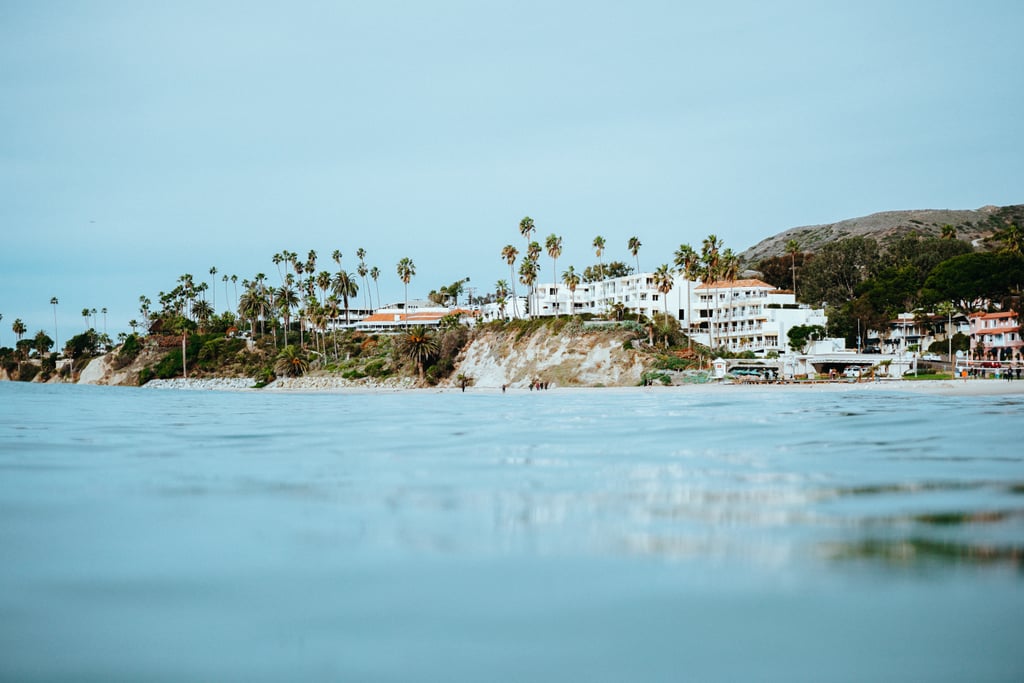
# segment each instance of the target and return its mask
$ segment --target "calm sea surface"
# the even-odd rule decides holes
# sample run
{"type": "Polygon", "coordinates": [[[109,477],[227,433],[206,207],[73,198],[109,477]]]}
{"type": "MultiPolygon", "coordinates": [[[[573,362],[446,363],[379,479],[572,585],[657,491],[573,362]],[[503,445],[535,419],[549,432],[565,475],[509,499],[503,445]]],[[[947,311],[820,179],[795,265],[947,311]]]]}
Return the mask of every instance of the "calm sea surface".
{"type": "Polygon", "coordinates": [[[1024,680],[1024,397],[941,397],[892,393],[679,389],[368,395],[235,393],[17,384],[0,382],[0,679],[15,681],[343,680],[347,681],[1024,680]]]}

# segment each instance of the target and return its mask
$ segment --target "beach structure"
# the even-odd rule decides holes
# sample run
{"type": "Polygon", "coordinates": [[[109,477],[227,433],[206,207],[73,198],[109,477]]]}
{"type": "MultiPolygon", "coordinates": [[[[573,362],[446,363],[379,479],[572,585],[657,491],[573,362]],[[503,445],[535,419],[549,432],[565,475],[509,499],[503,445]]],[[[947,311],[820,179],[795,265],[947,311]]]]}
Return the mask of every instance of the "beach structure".
{"type": "Polygon", "coordinates": [[[437,305],[427,301],[410,301],[407,309],[404,302],[397,302],[376,310],[371,314],[352,324],[350,328],[366,332],[398,332],[409,327],[422,326],[428,328],[436,328],[440,326],[443,319],[450,316],[456,316],[460,322],[469,322],[476,318],[476,312],[462,308],[451,308],[437,305]]]}
{"type": "Polygon", "coordinates": [[[1021,337],[1021,327],[1018,321],[1018,314],[1013,311],[990,313],[974,313],[969,316],[970,326],[970,349],[972,357],[996,360],[1024,360],[1024,342],[1021,337]]]}
{"type": "Polygon", "coordinates": [[[779,289],[758,279],[731,280],[699,284],[694,289],[694,318],[696,322],[695,339],[714,348],[724,347],[733,352],[751,351],[759,355],[774,351],[780,353],[788,350],[788,332],[792,327],[810,325],[825,327],[828,322],[824,310],[797,303],[793,292],[779,289]]]}
{"type": "Polygon", "coordinates": [[[666,311],[680,322],[681,328],[701,343],[715,347],[723,346],[734,352],[751,351],[760,354],[785,351],[788,345],[788,331],[798,325],[827,325],[824,310],[797,303],[793,292],[779,289],[756,278],[700,284],[675,274],[672,288],[666,294],[658,290],[654,273],[642,273],[595,282],[582,283],[572,292],[565,284],[543,283],[537,285],[536,312],[540,317],[587,313],[603,315],[619,307],[628,315],[635,315],[637,311],[650,318],[666,311]]]}

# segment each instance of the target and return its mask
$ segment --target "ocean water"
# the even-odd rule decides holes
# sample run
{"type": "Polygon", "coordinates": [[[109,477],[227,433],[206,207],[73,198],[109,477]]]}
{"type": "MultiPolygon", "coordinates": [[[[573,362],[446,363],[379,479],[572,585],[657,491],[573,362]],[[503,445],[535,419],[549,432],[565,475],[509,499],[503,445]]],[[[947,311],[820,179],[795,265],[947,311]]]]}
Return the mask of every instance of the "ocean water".
{"type": "Polygon", "coordinates": [[[357,394],[227,393],[0,383],[0,681],[119,681],[526,681],[841,680],[1024,681],[1024,396],[970,397],[743,388],[357,394]]]}

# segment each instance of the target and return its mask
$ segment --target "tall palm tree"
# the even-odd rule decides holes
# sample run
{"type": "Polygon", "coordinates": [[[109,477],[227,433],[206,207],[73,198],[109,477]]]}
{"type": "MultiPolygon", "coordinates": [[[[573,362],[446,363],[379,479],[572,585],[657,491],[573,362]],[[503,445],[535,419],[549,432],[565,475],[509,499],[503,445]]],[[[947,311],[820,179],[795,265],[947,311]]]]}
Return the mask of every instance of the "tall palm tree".
{"type": "Polygon", "coordinates": [[[81,315],[85,321],[86,329],[87,331],[89,327],[89,321],[90,313],[88,308],[82,308],[81,315]]]}
{"type": "Polygon", "coordinates": [[[536,283],[539,278],[539,257],[543,250],[538,241],[533,241],[529,243],[527,250],[527,259],[533,262],[533,275],[530,293],[534,303],[530,305],[539,309],[539,295],[536,288],[536,283]]]}
{"type": "MultiPolygon", "coordinates": [[[[721,254],[720,261],[720,270],[722,279],[727,283],[729,295],[728,310],[727,333],[732,332],[733,312],[732,301],[735,281],[737,280],[739,272],[739,259],[730,248],[726,248],[721,254]]],[[[727,334],[727,345],[729,341],[727,334]]]]}
{"type": "Polygon", "coordinates": [[[526,216],[519,222],[519,230],[528,246],[532,238],[532,234],[536,231],[534,220],[528,216],[526,216]]]}
{"type": "Polygon", "coordinates": [[[575,292],[582,279],[571,264],[567,270],[562,273],[562,282],[566,285],[570,292],[570,315],[575,314],[574,298],[575,292]]]}
{"type": "Polygon", "coordinates": [[[236,274],[232,274],[230,278],[233,286],[236,304],[237,309],[238,297],[237,287],[238,277],[236,274]]]}
{"type": "Polygon", "coordinates": [[[420,383],[424,383],[424,367],[426,362],[436,355],[438,348],[438,342],[432,333],[422,326],[415,326],[400,337],[398,347],[401,354],[416,363],[418,370],[420,383]]]}
{"type": "MultiPolygon", "coordinates": [[[[653,278],[654,283],[657,290],[661,295],[663,300],[663,309],[664,315],[663,322],[667,328],[669,318],[667,308],[668,295],[672,290],[674,286],[674,277],[667,264],[662,264],[655,272],[653,278]]],[[[666,334],[665,342],[666,348],[668,345],[668,339],[666,334]]]]}
{"type": "Polygon", "coordinates": [[[600,283],[602,300],[606,294],[606,287],[604,282],[605,278],[605,270],[603,264],[603,255],[606,245],[605,237],[598,235],[593,238],[592,245],[599,262],[599,271],[598,280],[600,283]]]}
{"type": "Polygon", "coordinates": [[[336,265],[340,267],[340,263],[343,257],[342,251],[335,249],[332,253],[332,259],[336,264],[336,265]]]}
{"type": "Polygon", "coordinates": [[[501,279],[496,282],[495,289],[495,296],[499,309],[500,316],[504,319],[506,302],[509,295],[509,286],[507,280],[501,279]]]}
{"type": "Polygon", "coordinates": [[[539,267],[535,259],[527,257],[521,262],[519,270],[519,278],[520,282],[528,287],[530,292],[528,299],[529,317],[534,318],[536,313],[533,301],[533,287],[536,280],[539,267]]]}
{"type": "Polygon", "coordinates": [[[96,319],[97,309],[92,307],[90,310],[90,314],[92,318],[92,328],[95,329],[99,326],[96,319]]]}
{"type": "Polygon", "coordinates": [[[57,331],[57,310],[56,308],[59,303],[58,298],[55,296],[50,298],[50,303],[53,307],[54,317],[54,330],[55,328],[54,342],[55,348],[59,350],[60,348],[59,343],[59,339],[57,331]]]}
{"type": "Polygon", "coordinates": [[[414,261],[407,257],[403,257],[398,263],[396,267],[396,271],[404,286],[404,306],[403,311],[405,323],[405,327],[408,328],[409,324],[408,297],[408,285],[412,277],[416,274],[414,261]]]}
{"type": "Polygon", "coordinates": [[[211,266],[209,273],[211,277],[212,302],[213,310],[216,311],[216,303],[215,299],[216,295],[216,286],[215,288],[216,279],[215,277],[218,271],[215,266],[211,266]]]}
{"type": "Polygon", "coordinates": [[[12,330],[16,336],[18,341],[20,341],[25,333],[26,333],[27,329],[23,321],[19,318],[17,318],[12,325],[12,330]]]}
{"type": "Polygon", "coordinates": [[[104,325],[103,327],[105,336],[107,333],[107,315],[108,311],[107,307],[104,307],[100,310],[104,317],[104,325]]]}
{"type": "MultiPolygon", "coordinates": [[[[684,243],[676,250],[674,264],[686,281],[686,324],[688,331],[692,326],[692,319],[690,283],[696,280],[699,263],[699,257],[691,245],[684,243]]],[[[692,349],[692,340],[690,344],[692,349]]]]}
{"type": "MultiPolygon", "coordinates": [[[[376,266],[372,266],[369,272],[371,278],[374,282],[374,284],[377,296],[377,306],[378,308],[382,305],[380,295],[379,289],[379,285],[380,269],[376,266]]],[[[371,300],[371,309],[373,308],[372,299],[371,300]]]]}
{"type": "Polygon", "coordinates": [[[593,240],[592,245],[595,250],[596,256],[599,261],[599,277],[602,281],[604,277],[603,255],[606,245],[606,241],[602,236],[598,235],[593,240]]]}
{"type": "Polygon", "coordinates": [[[515,275],[514,264],[519,253],[517,249],[512,245],[508,244],[501,250],[501,255],[508,265],[510,269],[510,277],[512,293],[513,313],[514,317],[519,318],[517,302],[517,297],[514,286],[515,280],[515,275]]]}
{"type": "Polygon", "coordinates": [[[368,298],[369,296],[369,289],[368,268],[364,262],[360,261],[357,270],[358,275],[362,278],[362,281],[365,286],[364,293],[364,306],[366,310],[370,310],[371,304],[368,298]]]}
{"type": "Polygon", "coordinates": [[[348,271],[341,268],[335,276],[333,284],[333,290],[336,296],[341,297],[345,314],[346,325],[350,324],[349,307],[349,301],[351,297],[357,296],[359,287],[355,280],[348,271]]]}
{"type": "Polygon", "coordinates": [[[786,242],[785,248],[786,252],[791,255],[791,267],[794,298],[796,298],[796,281],[795,256],[799,253],[801,248],[799,243],[796,239],[791,239],[786,242]]]}
{"type": "Polygon", "coordinates": [[[638,237],[634,236],[629,238],[627,245],[630,252],[636,260],[637,272],[638,276],[640,274],[640,270],[638,258],[638,254],[639,250],[642,245],[638,237]]]}
{"type": "MultiPolygon", "coordinates": [[[[553,261],[553,276],[552,281],[557,287],[557,258],[562,254],[562,238],[551,232],[547,237],[545,243],[546,252],[553,261]]],[[[556,318],[558,313],[557,302],[557,295],[556,298],[556,318]]]]}

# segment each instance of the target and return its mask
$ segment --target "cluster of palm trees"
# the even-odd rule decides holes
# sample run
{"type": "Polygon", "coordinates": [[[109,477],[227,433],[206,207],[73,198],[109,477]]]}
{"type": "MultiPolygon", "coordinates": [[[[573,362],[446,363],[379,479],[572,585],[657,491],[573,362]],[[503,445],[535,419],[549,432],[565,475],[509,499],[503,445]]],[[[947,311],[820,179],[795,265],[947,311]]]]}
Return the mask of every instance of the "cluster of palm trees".
{"type": "MultiPolygon", "coordinates": [[[[722,280],[735,281],[740,269],[740,260],[730,249],[725,248],[721,239],[712,233],[703,241],[700,253],[688,244],[681,244],[674,254],[673,268],[664,263],[653,272],[655,287],[664,295],[673,289],[676,274],[682,275],[687,283],[686,301],[689,302],[689,283],[694,281],[713,282],[722,280]]],[[[563,251],[563,239],[554,233],[546,237],[544,247],[532,239],[536,229],[535,220],[526,215],[519,223],[519,232],[526,242],[525,255],[518,267],[518,282],[529,288],[528,305],[532,318],[536,310],[536,286],[539,273],[539,257],[544,250],[551,259],[553,282],[559,282],[557,274],[557,261],[563,251]]],[[[501,257],[509,267],[509,280],[501,279],[495,283],[495,294],[503,317],[506,298],[511,294],[514,314],[518,318],[516,288],[516,263],[521,251],[511,243],[501,249],[501,257]]],[[[571,309],[575,308],[575,292],[581,280],[579,273],[571,264],[561,275],[561,281],[570,291],[571,309]]],[[[605,238],[598,234],[591,243],[598,261],[597,272],[602,281],[605,275],[604,255],[607,245],[605,238]]],[[[639,253],[642,243],[638,237],[632,236],[625,243],[636,264],[636,273],[640,272],[639,253]]],[[[665,303],[665,313],[667,317],[667,297],[663,296],[665,303]]]]}

